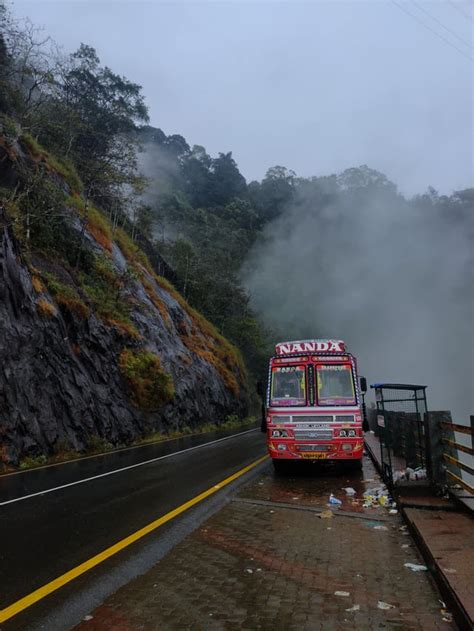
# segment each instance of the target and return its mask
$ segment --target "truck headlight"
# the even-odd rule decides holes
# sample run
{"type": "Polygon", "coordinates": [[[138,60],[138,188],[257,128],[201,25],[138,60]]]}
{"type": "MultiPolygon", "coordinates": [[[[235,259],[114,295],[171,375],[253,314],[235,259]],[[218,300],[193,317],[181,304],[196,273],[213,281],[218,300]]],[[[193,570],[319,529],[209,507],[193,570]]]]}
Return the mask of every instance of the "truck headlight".
{"type": "Polygon", "coordinates": [[[356,435],[356,430],[352,429],[348,431],[348,436],[351,437],[355,437],[356,435]]]}
{"type": "Polygon", "coordinates": [[[347,434],[346,430],[343,429],[339,431],[339,436],[342,437],[346,437],[347,435],[347,434]]]}
{"type": "Polygon", "coordinates": [[[272,437],[288,437],[288,432],[285,430],[272,430],[272,437]]]}

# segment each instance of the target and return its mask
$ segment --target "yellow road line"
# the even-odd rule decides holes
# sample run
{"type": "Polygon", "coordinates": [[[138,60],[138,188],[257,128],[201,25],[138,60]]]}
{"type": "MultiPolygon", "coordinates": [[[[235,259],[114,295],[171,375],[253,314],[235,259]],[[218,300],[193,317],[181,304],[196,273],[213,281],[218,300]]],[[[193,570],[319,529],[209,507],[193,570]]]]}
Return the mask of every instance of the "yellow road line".
{"type": "Polygon", "coordinates": [[[0,624],[16,615],[60,588],[119,552],[166,523],[234,481],[270,457],[265,455],[183,504],[111,546],[72,569],[0,611],[0,624]]]}

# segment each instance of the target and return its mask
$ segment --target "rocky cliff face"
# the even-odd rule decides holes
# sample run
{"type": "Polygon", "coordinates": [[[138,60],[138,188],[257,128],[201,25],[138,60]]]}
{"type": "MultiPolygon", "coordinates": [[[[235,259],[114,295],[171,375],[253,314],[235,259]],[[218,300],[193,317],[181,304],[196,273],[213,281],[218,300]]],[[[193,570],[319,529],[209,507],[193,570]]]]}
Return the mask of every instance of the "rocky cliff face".
{"type": "Polygon", "coordinates": [[[105,247],[97,226],[81,223],[73,211],[68,208],[70,226],[85,239],[85,250],[101,262],[106,279],[117,284],[117,297],[128,306],[127,325],[101,313],[100,298],[93,301],[83,274],[81,286],[73,270],[61,261],[35,252],[24,255],[24,247],[15,236],[8,213],[0,208],[0,457],[3,462],[16,463],[26,455],[48,454],[60,449],[84,450],[97,437],[114,445],[126,443],[150,430],[169,429],[222,421],[230,414],[245,415],[248,406],[244,369],[234,348],[215,331],[211,325],[189,307],[177,292],[161,277],[157,275],[147,259],[124,238],[116,239],[113,231],[105,247]],[[124,369],[124,350],[132,357],[154,357],[170,387],[158,406],[153,390],[160,383],[147,380],[147,366],[124,369]]]}

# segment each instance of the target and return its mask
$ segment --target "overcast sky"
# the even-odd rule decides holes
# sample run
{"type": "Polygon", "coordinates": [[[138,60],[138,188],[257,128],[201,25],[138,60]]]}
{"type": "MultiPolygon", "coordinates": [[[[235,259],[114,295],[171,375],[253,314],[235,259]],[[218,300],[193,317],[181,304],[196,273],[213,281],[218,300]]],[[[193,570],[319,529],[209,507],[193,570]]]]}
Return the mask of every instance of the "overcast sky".
{"type": "Polygon", "coordinates": [[[153,125],[184,136],[190,144],[203,144],[210,154],[231,151],[246,179],[261,179],[270,165],[281,164],[304,176],[328,174],[365,163],[387,174],[405,194],[423,192],[430,184],[443,193],[473,185],[473,76],[472,25],[473,0],[443,0],[432,2],[405,0],[278,2],[219,1],[213,2],[165,2],[61,0],[18,0],[13,3],[14,13],[41,25],[68,53],[84,42],[95,47],[103,63],[143,86],[153,125]]]}

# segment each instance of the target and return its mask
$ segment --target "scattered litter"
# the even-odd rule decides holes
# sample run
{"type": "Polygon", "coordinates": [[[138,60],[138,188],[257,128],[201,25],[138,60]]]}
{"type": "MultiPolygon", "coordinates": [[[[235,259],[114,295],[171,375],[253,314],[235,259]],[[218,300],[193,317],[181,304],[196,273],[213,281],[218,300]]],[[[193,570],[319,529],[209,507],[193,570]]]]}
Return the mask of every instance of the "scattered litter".
{"type": "Polygon", "coordinates": [[[342,503],[342,501],[337,498],[331,493],[329,499],[328,503],[332,505],[341,505],[342,503]]]}
{"type": "Polygon", "coordinates": [[[360,610],[360,605],[356,604],[352,606],[352,607],[345,610],[347,612],[355,612],[360,610]]]}
{"type": "Polygon", "coordinates": [[[342,597],[348,597],[350,596],[350,592],[344,591],[336,591],[335,590],[334,595],[342,597]]]}
{"type": "Polygon", "coordinates": [[[318,516],[319,518],[324,519],[329,519],[334,517],[334,513],[330,510],[324,510],[326,511],[322,511],[318,516]]]}
{"type": "Polygon", "coordinates": [[[457,570],[453,568],[442,568],[442,571],[448,574],[456,574],[457,572],[457,570]]]}
{"type": "Polygon", "coordinates": [[[394,515],[398,513],[398,510],[394,509],[390,509],[389,511],[389,515],[390,514],[394,515]]]}
{"type": "Polygon", "coordinates": [[[422,565],[415,564],[411,563],[405,563],[404,566],[410,569],[414,572],[425,571],[427,571],[428,568],[426,566],[422,565]]]}
{"type": "Polygon", "coordinates": [[[299,497],[292,497],[292,500],[299,500],[299,497]]]}
{"type": "Polygon", "coordinates": [[[245,568],[247,569],[245,571],[250,574],[253,574],[253,570],[249,568],[245,568]]]}
{"type": "Polygon", "coordinates": [[[257,572],[261,572],[263,570],[261,568],[257,568],[256,570],[257,572]]]}
{"type": "Polygon", "coordinates": [[[364,482],[373,482],[376,480],[372,479],[365,479],[364,482]]]}
{"type": "Polygon", "coordinates": [[[402,544],[401,547],[403,549],[405,549],[410,548],[410,544],[402,544]]]}
{"type": "Polygon", "coordinates": [[[386,531],[389,529],[385,526],[381,525],[376,525],[378,526],[374,526],[373,529],[377,530],[381,530],[386,531]]]}
{"type": "Polygon", "coordinates": [[[159,585],[156,583],[152,585],[154,586],[153,587],[155,588],[159,585]]]}
{"type": "Polygon", "coordinates": [[[423,480],[427,478],[427,473],[426,469],[420,467],[415,469],[408,467],[404,470],[399,470],[395,471],[393,475],[393,479],[394,483],[406,481],[410,481],[423,480]]]}
{"type": "Polygon", "coordinates": [[[450,612],[446,611],[443,614],[443,609],[441,612],[442,616],[442,620],[445,622],[447,622],[451,623],[453,620],[453,616],[450,612]]]}
{"type": "Polygon", "coordinates": [[[327,527],[326,530],[332,530],[332,528],[331,527],[327,527]]]}
{"type": "Polygon", "coordinates": [[[351,487],[347,487],[343,489],[346,493],[346,494],[351,496],[356,494],[356,490],[353,488],[351,487]]]}
{"type": "Polygon", "coordinates": [[[274,510],[270,510],[270,512],[272,515],[275,511],[274,510]]]}
{"type": "Polygon", "coordinates": [[[383,601],[378,601],[377,607],[382,610],[388,610],[392,608],[395,608],[395,606],[390,604],[383,601]]]}
{"type": "Polygon", "coordinates": [[[446,608],[446,604],[442,600],[438,599],[439,603],[441,604],[442,608],[446,608]]]}
{"type": "Polygon", "coordinates": [[[406,531],[407,529],[407,525],[403,525],[399,527],[399,530],[402,531],[406,531]]]}
{"type": "Polygon", "coordinates": [[[93,616],[91,615],[87,615],[82,619],[85,621],[89,621],[93,619],[93,616]]]}

